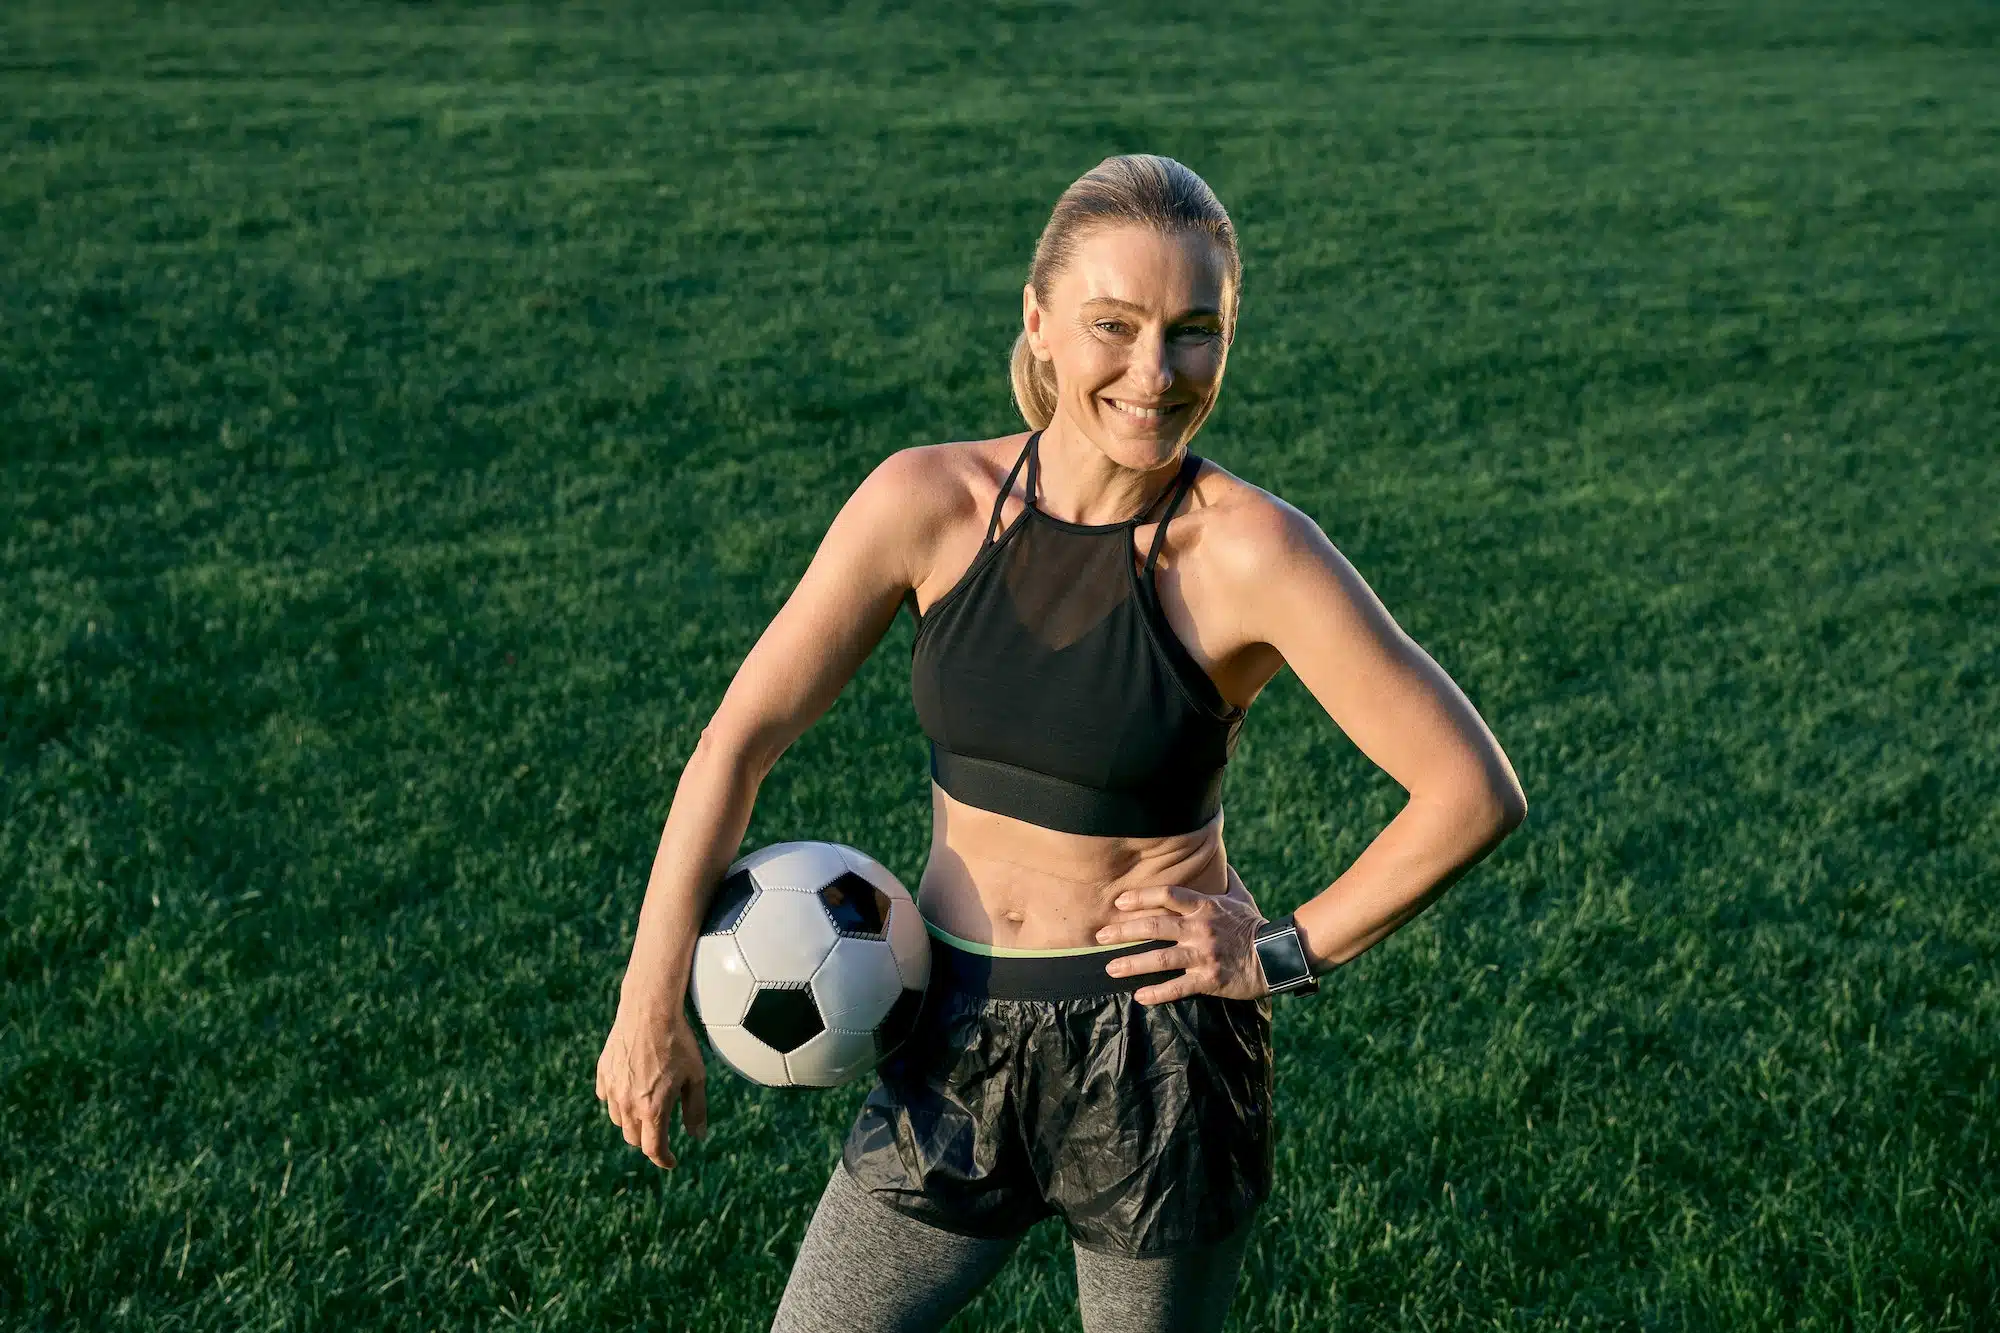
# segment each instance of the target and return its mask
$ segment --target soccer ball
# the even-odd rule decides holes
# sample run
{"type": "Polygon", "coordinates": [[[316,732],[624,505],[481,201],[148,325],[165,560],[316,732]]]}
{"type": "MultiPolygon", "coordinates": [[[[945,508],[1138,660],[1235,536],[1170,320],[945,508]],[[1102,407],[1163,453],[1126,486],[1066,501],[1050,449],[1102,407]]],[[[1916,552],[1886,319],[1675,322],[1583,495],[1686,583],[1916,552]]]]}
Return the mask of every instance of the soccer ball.
{"type": "Polygon", "coordinates": [[[874,859],[851,847],[828,842],[802,841],[768,845],[734,862],[724,874],[695,945],[691,986],[695,1010],[715,1051],[736,1072],[755,1083],[775,1087],[836,1087],[870,1072],[910,1035],[929,980],[931,944],[914,899],[898,879],[874,859]]]}

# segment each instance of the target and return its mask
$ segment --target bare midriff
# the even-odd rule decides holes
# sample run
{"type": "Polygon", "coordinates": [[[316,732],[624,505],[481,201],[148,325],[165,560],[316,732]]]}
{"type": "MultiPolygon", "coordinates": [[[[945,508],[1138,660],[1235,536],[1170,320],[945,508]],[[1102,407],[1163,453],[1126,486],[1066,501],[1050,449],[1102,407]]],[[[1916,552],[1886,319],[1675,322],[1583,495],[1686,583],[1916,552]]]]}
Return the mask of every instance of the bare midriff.
{"type": "Polygon", "coordinates": [[[1058,831],[960,803],[932,782],[933,841],[917,897],[923,916],[940,929],[965,941],[1008,948],[1055,949],[1097,945],[1096,930],[1129,914],[1113,904],[1118,894],[1133,888],[1173,885],[1219,895],[1227,891],[1228,873],[1221,812],[1204,827],[1186,834],[1141,838],[1085,836],[1058,831]]]}

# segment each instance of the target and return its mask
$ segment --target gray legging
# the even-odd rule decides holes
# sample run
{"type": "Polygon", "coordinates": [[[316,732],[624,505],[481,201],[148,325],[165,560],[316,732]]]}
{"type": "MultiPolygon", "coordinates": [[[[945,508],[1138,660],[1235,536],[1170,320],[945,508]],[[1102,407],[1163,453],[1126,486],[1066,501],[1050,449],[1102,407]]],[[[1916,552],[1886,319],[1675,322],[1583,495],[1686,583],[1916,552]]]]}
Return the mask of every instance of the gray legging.
{"type": "MultiPolygon", "coordinates": [[[[860,1190],[838,1162],[817,1206],[772,1325],[771,1333],[935,1333],[997,1274],[1026,1233],[1000,1239],[977,1239],[936,1228],[901,1214],[860,1190]]],[[[1085,1333],[1216,1333],[1231,1304],[1250,1227],[1246,1224],[1225,1240],[1203,1249],[1159,1257],[1125,1258],[1074,1246],[1081,1318],[1085,1333]]]]}

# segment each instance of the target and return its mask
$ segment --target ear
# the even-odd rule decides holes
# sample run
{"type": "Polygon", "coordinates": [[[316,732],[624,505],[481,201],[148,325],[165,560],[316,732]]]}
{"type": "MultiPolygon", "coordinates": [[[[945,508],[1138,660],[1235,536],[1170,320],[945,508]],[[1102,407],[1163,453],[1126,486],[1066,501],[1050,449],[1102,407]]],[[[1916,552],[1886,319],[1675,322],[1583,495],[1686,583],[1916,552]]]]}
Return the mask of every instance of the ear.
{"type": "Polygon", "coordinates": [[[1031,352],[1037,359],[1045,362],[1053,359],[1047,348],[1043,333],[1043,313],[1038,303],[1032,283],[1027,283],[1023,289],[1023,313],[1024,329],[1031,352]]]}

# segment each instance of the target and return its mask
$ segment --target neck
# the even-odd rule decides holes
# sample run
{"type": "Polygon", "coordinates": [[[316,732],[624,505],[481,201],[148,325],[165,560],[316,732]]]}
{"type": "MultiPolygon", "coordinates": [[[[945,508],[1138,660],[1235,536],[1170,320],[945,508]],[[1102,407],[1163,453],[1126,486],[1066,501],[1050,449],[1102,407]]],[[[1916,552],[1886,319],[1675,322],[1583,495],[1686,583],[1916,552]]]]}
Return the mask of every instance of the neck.
{"type": "Polygon", "coordinates": [[[1185,448],[1177,448],[1166,457],[1130,467],[1111,457],[1059,410],[1036,444],[1039,476],[1037,506],[1053,518],[1090,527],[1125,521],[1147,511],[1172,485],[1185,456],[1185,448]]]}

